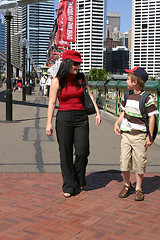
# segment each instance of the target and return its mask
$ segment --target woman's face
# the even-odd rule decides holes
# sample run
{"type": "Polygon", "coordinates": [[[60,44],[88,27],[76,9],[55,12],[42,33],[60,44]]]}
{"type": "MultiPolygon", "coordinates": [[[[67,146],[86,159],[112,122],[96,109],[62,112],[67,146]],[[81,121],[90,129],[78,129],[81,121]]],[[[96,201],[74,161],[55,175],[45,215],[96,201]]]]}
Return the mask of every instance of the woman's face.
{"type": "Polygon", "coordinates": [[[80,67],[80,63],[78,62],[74,62],[72,65],[70,72],[72,74],[77,74],[80,67]]]}

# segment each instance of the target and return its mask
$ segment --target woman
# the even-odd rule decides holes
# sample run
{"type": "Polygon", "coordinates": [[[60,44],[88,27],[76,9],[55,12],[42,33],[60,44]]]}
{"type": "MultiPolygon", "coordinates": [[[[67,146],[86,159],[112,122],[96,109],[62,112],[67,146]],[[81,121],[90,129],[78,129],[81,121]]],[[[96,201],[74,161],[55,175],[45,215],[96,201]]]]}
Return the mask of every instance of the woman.
{"type": "MultiPolygon", "coordinates": [[[[80,63],[82,63],[81,56],[79,52],[71,50],[66,50],[62,56],[62,61],[59,68],[56,78],[53,79],[50,88],[47,125],[46,130],[47,135],[52,136],[53,134],[52,120],[56,105],[57,97],[59,101],[59,108],[56,117],[56,128],[57,140],[59,144],[60,158],[60,162],[63,180],[63,187],[62,187],[65,197],[70,197],[76,194],[77,188],[82,189],[82,187],[86,185],[85,176],[89,153],[89,128],[88,117],[85,111],[83,103],[82,73],[79,73],[80,63]],[[73,164],[73,145],[75,150],[75,161],[73,164]]],[[[101,122],[101,118],[99,110],[95,101],[90,91],[88,84],[87,79],[85,79],[87,88],[90,95],[93,101],[96,111],[96,125],[98,126],[101,122]]]]}

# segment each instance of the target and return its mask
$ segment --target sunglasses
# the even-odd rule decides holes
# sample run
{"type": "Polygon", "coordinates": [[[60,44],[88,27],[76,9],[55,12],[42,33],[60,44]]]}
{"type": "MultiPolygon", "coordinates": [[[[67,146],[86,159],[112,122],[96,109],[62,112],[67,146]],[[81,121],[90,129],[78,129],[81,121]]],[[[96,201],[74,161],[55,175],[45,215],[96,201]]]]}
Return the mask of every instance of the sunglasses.
{"type": "Polygon", "coordinates": [[[80,65],[81,63],[80,62],[76,62],[74,61],[73,65],[76,66],[80,65]]]}

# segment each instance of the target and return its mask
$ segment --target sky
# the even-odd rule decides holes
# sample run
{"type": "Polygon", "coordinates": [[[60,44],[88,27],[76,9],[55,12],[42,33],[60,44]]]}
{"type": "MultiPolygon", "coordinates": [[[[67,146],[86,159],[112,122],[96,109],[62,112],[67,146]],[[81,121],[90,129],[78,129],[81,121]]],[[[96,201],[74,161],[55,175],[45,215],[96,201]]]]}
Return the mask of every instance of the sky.
{"type": "MultiPolygon", "coordinates": [[[[122,33],[127,32],[130,27],[131,29],[132,13],[132,0],[106,0],[107,2],[107,12],[112,12],[117,13],[115,12],[119,11],[121,15],[120,22],[120,30],[122,33]]],[[[59,0],[55,0],[55,9],[59,8],[58,7],[59,0]]]]}
{"type": "MultiPolygon", "coordinates": [[[[127,31],[128,31],[129,28],[131,28],[132,14],[132,0],[106,0],[107,2],[107,12],[115,12],[119,11],[121,15],[120,26],[120,31],[123,33],[127,31]]],[[[58,9],[58,6],[59,0],[55,0],[55,9],[58,9]]]]}
{"type": "Polygon", "coordinates": [[[115,12],[119,11],[121,15],[120,22],[120,31],[123,33],[127,31],[128,31],[129,28],[131,28],[132,22],[132,0],[107,0],[107,12],[112,12],[117,13],[115,12]]]}

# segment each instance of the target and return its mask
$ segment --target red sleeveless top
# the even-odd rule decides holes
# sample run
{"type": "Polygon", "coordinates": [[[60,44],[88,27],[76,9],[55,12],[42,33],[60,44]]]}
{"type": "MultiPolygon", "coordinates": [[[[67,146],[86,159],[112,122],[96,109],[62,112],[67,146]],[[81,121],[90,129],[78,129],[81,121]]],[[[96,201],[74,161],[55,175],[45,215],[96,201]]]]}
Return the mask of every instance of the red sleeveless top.
{"type": "Polygon", "coordinates": [[[76,89],[76,75],[74,74],[68,74],[66,78],[66,83],[67,87],[64,87],[61,92],[58,96],[59,104],[59,110],[65,111],[66,110],[85,110],[83,103],[83,89],[82,85],[79,89],[76,89]]]}

